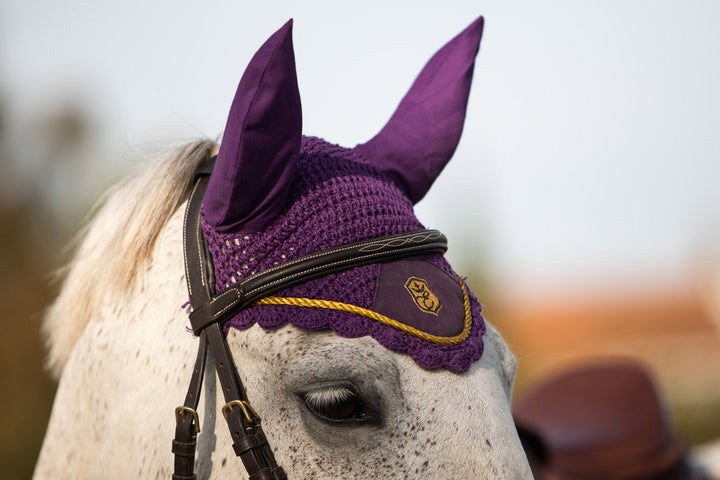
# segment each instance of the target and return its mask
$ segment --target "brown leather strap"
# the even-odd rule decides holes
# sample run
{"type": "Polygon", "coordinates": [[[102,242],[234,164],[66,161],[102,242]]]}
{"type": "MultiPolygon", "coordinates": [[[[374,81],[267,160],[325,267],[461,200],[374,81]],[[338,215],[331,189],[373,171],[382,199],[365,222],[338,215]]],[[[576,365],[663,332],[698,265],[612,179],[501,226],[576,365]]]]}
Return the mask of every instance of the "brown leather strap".
{"type": "MultiPolygon", "coordinates": [[[[234,443],[234,447],[252,480],[285,480],[286,476],[282,468],[277,465],[275,458],[262,430],[259,417],[245,415],[244,411],[250,408],[244,387],[235,366],[219,322],[213,322],[196,331],[200,336],[200,346],[185,404],[178,408],[176,434],[172,450],[175,455],[175,470],[174,479],[195,479],[193,472],[196,447],[197,405],[201,388],[206,350],[209,345],[226,403],[223,409],[234,443]]],[[[186,274],[191,303],[194,312],[204,310],[211,302],[214,283],[212,264],[201,229],[199,213],[212,164],[199,173],[189,199],[184,222],[184,239],[186,274]]]]}
{"type": "Polygon", "coordinates": [[[200,335],[200,344],[190,383],[183,406],[176,408],[176,427],[175,438],[172,443],[172,451],[175,456],[175,473],[172,480],[194,480],[194,460],[196,448],[196,436],[200,429],[199,421],[197,417],[197,407],[201,390],[205,367],[205,362],[207,351],[207,341],[204,334],[200,335]]]}
{"type": "MultiPolygon", "coordinates": [[[[203,332],[199,340],[199,347],[189,387],[183,405],[176,408],[176,428],[175,437],[172,443],[172,451],[174,455],[174,469],[173,480],[195,480],[194,467],[195,454],[197,445],[196,440],[197,434],[200,430],[199,420],[197,416],[197,408],[202,387],[208,343],[206,336],[203,332]]],[[[190,228],[199,229],[199,207],[197,198],[201,198],[207,183],[207,178],[200,180],[196,176],[196,181],[191,194],[185,216],[184,235],[188,237],[188,220],[190,220],[190,228]]],[[[208,292],[203,286],[208,273],[200,274],[195,273],[201,264],[189,265],[186,259],[186,276],[188,280],[189,290],[193,291],[190,286],[191,270],[195,295],[198,301],[207,300],[209,296],[208,292]]],[[[186,237],[185,250],[188,248],[186,237]]],[[[189,258],[186,250],[185,257],[189,258]]]]}

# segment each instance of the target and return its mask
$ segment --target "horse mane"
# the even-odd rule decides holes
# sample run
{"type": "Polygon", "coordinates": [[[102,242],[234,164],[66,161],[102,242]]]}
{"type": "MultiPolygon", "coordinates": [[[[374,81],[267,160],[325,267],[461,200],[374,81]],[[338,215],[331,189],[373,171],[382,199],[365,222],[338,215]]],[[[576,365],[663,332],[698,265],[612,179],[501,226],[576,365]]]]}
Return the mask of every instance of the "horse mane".
{"type": "Polygon", "coordinates": [[[114,295],[127,291],[132,285],[139,269],[149,261],[159,234],[175,211],[187,199],[195,173],[217,151],[217,144],[210,140],[200,140],[158,156],[145,168],[108,190],[93,209],[91,217],[76,238],[76,251],[72,259],[58,274],[62,283],[59,294],[45,312],[42,329],[48,351],[47,368],[56,379],[60,376],[74,346],[85,327],[92,313],[110,292],[114,295]]]}

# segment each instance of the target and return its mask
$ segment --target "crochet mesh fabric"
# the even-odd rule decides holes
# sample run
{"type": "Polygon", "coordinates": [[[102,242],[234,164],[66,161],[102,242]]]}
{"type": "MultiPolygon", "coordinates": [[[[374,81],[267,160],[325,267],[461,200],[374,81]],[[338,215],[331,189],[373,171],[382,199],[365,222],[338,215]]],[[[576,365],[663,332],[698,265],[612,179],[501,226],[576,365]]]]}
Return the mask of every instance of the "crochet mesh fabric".
{"type": "MultiPolygon", "coordinates": [[[[424,228],[413,213],[412,203],[391,179],[378,171],[350,150],[313,137],[304,137],[285,211],[262,232],[246,234],[219,233],[202,218],[202,225],[214,263],[218,292],[248,276],[301,256],[336,246],[424,228]]],[[[352,338],[368,335],[390,350],[409,354],[421,367],[428,369],[446,368],[458,372],[466,371],[482,355],[485,326],[480,314],[481,308],[475,296],[470,292],[472,327],[469,337],[458,345],[440,345],[426,341],[357,314],[324,309],[273,305],[248,307],[237,314],[224,325],[226,334],[230,327],[245,329],[256,323],[265,329],[275,329],[289,323],[298,328],[309,330],[331,329],[340,336],[352,338]]],[[[369,309],[373,307],[378,269],[377,265],[369,265],[315,279],[283,290],[276,296],[297,297],[337,301],[369,309]]],[[[453,277],[459,279],[442,255],[429,255],[424,258],[453,277]]]]}

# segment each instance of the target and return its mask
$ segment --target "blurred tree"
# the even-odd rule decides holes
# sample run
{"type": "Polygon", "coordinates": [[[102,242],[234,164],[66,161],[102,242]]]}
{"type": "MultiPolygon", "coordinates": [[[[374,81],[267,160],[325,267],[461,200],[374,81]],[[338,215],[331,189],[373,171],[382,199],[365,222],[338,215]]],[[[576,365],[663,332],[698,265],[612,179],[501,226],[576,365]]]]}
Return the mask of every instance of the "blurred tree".
{"type": "Polygon", "coordinates": [[[40,313],[51,297],[48,285],[48,267],[52,262],[43,252],[39,244],[52,238],[29,223],[22,210],[0,205],[0,222],[3,226],[0,235],[0,302],[3,306],[3,314],[0,318],[0,329],[3,333],[0,337],[0,391],[4,392],[0,397],[0,411],[4,412],[4,425],[0,432],[0,470],[6,479],[22,479],[30,477],[49,416],[55,385],[42,369],[44,353],[39,336],[40,313]]]}
{"type": "Polygon", "coordinates": [[[0,409],[4,414],[3,427],[0,431],[0,468],[4,479],[23,479],[31,477],[48,420],[56,385],[43,370],[45,354],[39,333],[42,310],[52,298],[51,274],[61,263],[71,224],[77,224],[79,212],[87,209],[87,196],[78,195],[73,186],[73,175],[82,174],[82,166],[92,150],[92,140],[87,115],[79,107],[68,105],[50,112],[41,113],[33,123],[17,128],[0,99],[0,164],[4,171],[0,179],[0,303],[3,307],[3,314],[0,318],[0,389],[0,409]]]}

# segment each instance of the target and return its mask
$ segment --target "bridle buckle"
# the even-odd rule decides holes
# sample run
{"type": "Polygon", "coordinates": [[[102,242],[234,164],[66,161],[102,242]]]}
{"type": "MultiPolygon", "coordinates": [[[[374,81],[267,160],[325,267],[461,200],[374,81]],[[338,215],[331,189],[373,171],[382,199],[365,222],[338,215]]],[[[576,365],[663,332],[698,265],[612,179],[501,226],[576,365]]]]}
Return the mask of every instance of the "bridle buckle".
{"type": "Polygon", "coordinates": [[[182,420],[185,421],[186,415],[188,413],[192,415],[194,420],[194,426],[195,430],[194,431],[196,435],[201,431],[197,412],[193,409],[189,407],[185,406],[178,406],[175,410],[176,423],[182,416],[182,420]]]}
{"type": "Polygon", "coordinates": [[[222,412],[226,420],[230,410],[231,412],[236,405],[240,409],[245,421],[247,430],[252,430],[258,427],[261,422],[261,418],[248,402],[244,400],[234,400],[225,404],[222,408],[222,412]]]}

